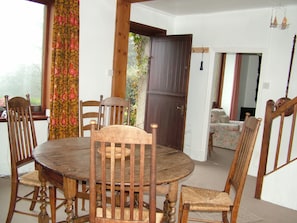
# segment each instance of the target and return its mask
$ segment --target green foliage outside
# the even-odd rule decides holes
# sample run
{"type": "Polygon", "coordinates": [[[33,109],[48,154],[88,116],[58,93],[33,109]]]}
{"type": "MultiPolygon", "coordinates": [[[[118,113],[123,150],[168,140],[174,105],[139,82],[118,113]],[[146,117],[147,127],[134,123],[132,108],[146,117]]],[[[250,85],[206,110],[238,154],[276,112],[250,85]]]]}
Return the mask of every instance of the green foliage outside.
{"type": "Polygon", "coordinates": [[[139,87],[139,82],[142,77],[147,74],[148,70],[148,56],[145,55],[145,48],[149,41],[149,37],[138,35],[140,34],[129,33],[129,49],[128,58],[126,88],[126,97],[129,98],[131,104],[130,125],[135,125],[136,121],[137,106],[137,102],[139,87]]]}

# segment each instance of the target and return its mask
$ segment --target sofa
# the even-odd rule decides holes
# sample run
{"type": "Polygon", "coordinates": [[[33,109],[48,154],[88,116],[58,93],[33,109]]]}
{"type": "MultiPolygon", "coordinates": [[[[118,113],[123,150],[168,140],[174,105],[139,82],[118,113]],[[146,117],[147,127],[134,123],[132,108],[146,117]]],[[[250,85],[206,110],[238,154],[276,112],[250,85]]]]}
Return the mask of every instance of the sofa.
{"type": "Polygon", "coordinates": [[[235,150],[242,129],[243,121],[236,121],[230,120],[228,114],[227,116],[225,112],[223,109],[215,108],[211,110],[211,116],[210,131],[214,133],[212,136],[213,144],[213,146],[228,149],[235,150]]]}

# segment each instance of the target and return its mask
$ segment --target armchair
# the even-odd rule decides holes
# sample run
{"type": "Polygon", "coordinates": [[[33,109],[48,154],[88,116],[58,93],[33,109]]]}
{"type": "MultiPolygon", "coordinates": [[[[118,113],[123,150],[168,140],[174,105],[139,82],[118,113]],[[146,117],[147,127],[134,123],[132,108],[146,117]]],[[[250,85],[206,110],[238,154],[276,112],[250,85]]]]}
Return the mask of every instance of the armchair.
{"type": "Polygon", "coordinates": [[[211,110],[211,115],[210,132],[214,132],[213,137],[213,146],[218,147],[234,150],[235,150],[237,144],[239,139],[243,124],[243,121],[236,121],[230,120],[223,109],[222,109],[215,108],[211,110]]]}

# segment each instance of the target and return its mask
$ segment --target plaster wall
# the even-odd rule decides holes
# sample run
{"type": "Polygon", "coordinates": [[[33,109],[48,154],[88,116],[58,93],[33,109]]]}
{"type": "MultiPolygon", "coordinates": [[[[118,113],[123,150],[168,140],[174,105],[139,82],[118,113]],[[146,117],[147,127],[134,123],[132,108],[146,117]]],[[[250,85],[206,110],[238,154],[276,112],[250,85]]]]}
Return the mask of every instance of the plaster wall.
{"type": "MultiPolygon", "coordinates": [[[[208,14],[171,17],[174,25],[174,31],[170,34],[193,34],[193,47],[210,47],[210,52],[204,56],[204,70],[200,72],[199,67],[201,58],[201,54],[192,54],[191,60],[190,79],[188,97],[187,117],[184,147],[184,152],[190,155],[193,159],[201,161],[206,160],[208,134],[211,103],[211,89],[213,85],[213,76],[214,70],[215,54],[219,52],[236,53],[262,53],[262,59],[261,74],[259,82],[258,98],[256,106],[256,117],[264,118],[265,112],[266,101],[270,99],[276,100],[281,97],[284,97],[286,87],[292,47],[293,38],[297,30],[297,24],[293,22],[297,20],[297,6],[291,6],[287,8],[287,17],[290,24],[289,28],[285,30],[275,29],[269,28],[271,13],[271,8],[262,9],[208,14]]],[[[294,199],[290,199],[297,196],[297,192],[293,190],[286,193],[282,196],[274,199],[273,191],[278,190],[272,183],[264,185],[267,192],[264,199],[279,204],[285,204],[293,209],[297,209],[294,199]]],[[[263,129],[264,122],[262,121],[249,171],[250,175],[255,176],[257,175],[263,129]]],[[[282,174],[276,173],[269,182],[276,180],[283,183],[283,185],[294,184],[296,180],[291,177],[297,169],[293,167],[282,172],[282,174]]],[[[292,67],[292,72],[288,97],[292,98],[297,95],[297,63],[295,62],[292,67]]],[[[132,12],[132,18],[138,18],[136,10],[132,12]]],[[[151,18],[159,19],[153,10],[151,18]]],[[[152,21],[147,21],[146,25],[154,25],[152,21]]],[[[159,28],[166,28],[168,24],[165,24],[159,28]]]]}
{"type": "MultiPolygon", "coordinates": [[[[292,48],[292,40],[297,31],[297,6],[287,7],[287,17],[290,24],[289,29],[283,30],[269,28],[271,9],[264,9],[229,12],[175,17],[137,6],[133,6],[131,12],[131,20],[168,30],[167,34],[193,34],[193,47],[209,47],[210,52],[204,55],[204,71],[199,70],[201,57],[200,53],[193,53],[191,59],[190,77],[184,148],[184,152],[190,155],[193,160],[205,161],[207,157],[207,144],[209,125],[213,79],[215,56],[217,52],[263,53],[261,75],[259,82],[259,87],[256,116],[262,118],[264,117],[266,101],[270,99],[276,100],[284,95],[285,91],[292,48]]],[[[80,2],[80,71],[79,94],[80,99],[98,99],[100,95],[109,96],[111,91],[114,38],[116,4],[116,0],[89,0],[80,2]]],[[[297,191],[286,189],[287,193],[275,200],[273,193],[277,188],[271,183],[266,183],[265,188],[265,200],[272,201],[279,204],[286,204],[289,208],[297,209],[294,197],[297,197],[297,191]]],[[[0,123],[1,140],[1,157],[5,157],[5,161],[1,158],[1,173],[7,173],[9,164],[8,141],[6,129],[6,123],[0,123]]],[[[293,176],[296,171],[296,165],[293,166],[280,174],[276,173],[273,179],[269,182],[277,180],[285,185],[296,184],[296,180],[293,176]]],[[[251,164],[249,174],[254,176],[257,174],[263,126],[262,122],[251,164]]],[[[288,97],[294,98],[297,94],[297,63],[295,62],[292,68],[290,87],[288,97]]],[[[38,129],[38,144],[47,139],[47,122],[43,121],[38,129]]]]}

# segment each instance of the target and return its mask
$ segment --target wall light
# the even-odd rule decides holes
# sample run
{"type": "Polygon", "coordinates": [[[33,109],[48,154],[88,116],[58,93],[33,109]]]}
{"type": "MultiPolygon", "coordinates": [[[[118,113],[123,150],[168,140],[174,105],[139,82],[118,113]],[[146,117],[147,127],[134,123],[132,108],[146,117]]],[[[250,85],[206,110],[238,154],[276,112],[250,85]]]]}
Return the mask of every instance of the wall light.
{"type": "Polygon", "coordinates": [[[276,8],[272,9],[270,24],[270,28],[278,28],[283,30],[288,28],[289,26],[288,21],[286,15],[286,9],[283,7],[278,7],[280,8],[276,8]],[[282,17],[282,21],[279,25],[278,22],[278,16],[282,17]]]}

